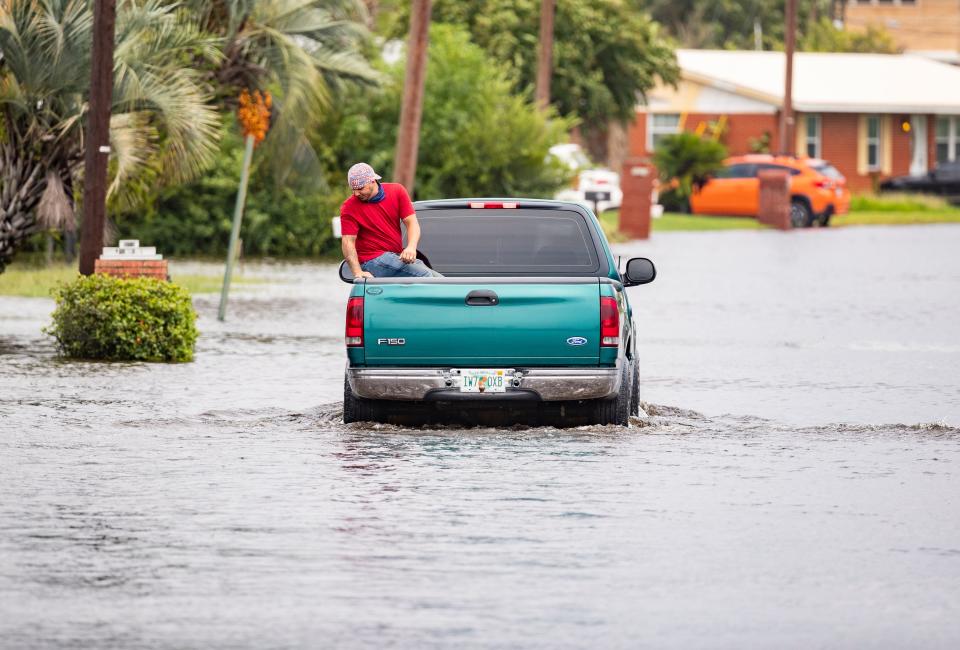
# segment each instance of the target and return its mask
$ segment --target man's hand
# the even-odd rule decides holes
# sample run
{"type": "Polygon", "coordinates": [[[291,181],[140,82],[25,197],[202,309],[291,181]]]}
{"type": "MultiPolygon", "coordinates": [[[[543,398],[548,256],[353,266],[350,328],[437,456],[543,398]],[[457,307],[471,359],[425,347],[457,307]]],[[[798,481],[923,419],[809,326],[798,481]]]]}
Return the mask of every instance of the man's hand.
{"type": "Polygon", "coordinates": [[[416,259],[416,247],[409,246],[401,252],[400,257],[403,262],[408,264],[413,263],[416,259]]]}
{"type": "Polygon", "coordinates": [[[370,272],[364,271],[361,270],[359,274],[354,275],[355,279],[366,278],[373,278],[374,276],[370,272]]]}

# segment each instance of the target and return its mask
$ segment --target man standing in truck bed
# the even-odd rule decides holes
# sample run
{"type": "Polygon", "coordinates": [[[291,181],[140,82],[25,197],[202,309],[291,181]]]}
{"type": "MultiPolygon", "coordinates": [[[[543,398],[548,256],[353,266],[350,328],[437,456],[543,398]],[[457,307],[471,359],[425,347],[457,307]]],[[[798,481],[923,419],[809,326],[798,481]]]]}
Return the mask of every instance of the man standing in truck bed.
{"type": "Polygon", "coordinates": [[[348,172],[348,182],[353,194],[341,206],[342,249],[344,258],[356,278],[367,277],[435,277],[439,276],[416,258],[417,245],[420,237],[420,229],[414,209],[406,190],[400,183],[379,183],[380,178],[369,164],[361,162],[352,166],[348,172]],[[407,227],[407,246],[403,248],[401,222],[407,227]]]}

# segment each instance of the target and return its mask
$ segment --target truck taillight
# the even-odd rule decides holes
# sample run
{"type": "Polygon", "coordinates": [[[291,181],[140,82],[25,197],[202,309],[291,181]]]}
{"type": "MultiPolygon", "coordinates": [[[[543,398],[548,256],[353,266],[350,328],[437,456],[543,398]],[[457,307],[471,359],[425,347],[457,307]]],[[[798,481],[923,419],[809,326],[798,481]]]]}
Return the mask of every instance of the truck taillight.
{"type": "Polygon", "coordinates": [[[346,314],[345,341],[347,347],[362,347],[364,344],[363,338],[364,318],[363,308],[364,300],[362,296],[360,297],[352,297],[348,299],[346,314]]]}
{"type": "Polygon", "coordinates": [[[620,329],[618,305],[616,299],[612,297],[600,296],[600,327],[601,347],[617,347],[619,344],[619,333],[620,329]]]}

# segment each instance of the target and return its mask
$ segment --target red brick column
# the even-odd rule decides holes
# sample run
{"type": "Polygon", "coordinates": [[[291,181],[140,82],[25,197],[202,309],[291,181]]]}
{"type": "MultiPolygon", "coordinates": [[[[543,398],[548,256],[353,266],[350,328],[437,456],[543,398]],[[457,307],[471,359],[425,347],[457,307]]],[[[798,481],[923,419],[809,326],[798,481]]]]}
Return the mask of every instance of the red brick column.
{"type": "Polygon", "coordinates": [[[758,220],[763,223],[782,230],[787,230],[791,228],[790,213],[790,201],[789,178],[788,172],[777,170],[762,170],[758,173],[759,183],[759,201],[758,220]]]}
{"type": "Polygon", "coordinates": [[[101,273],[118,277],[153,277],[164,281],[168,279],[168,260],[133,260],[111,259],[96,259],[95,264],[95,273],[101,273]]]}
{"type": "Polygon", "coordinates": [[[619,230],[634,239],[646,239],[650,237],[651,225],[651,212],[653,183],[656,177],[656,169],[647,158],[631,157],[624,162],[621,178],[621,186],[623,197],[619,215],[619,230]]]}

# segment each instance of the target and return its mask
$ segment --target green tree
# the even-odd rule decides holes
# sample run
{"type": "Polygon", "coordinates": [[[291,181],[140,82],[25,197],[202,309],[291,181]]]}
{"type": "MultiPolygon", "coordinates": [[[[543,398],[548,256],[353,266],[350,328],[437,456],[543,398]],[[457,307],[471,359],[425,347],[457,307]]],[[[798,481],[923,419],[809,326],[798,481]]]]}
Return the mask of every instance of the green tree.
{"type": "MultiPolygon", "coordinates": [[[[546,160],[549,147],[565,138],[571,122],[537,110],[530,98],[513,93],[509,71],[472,42],[464,29],[434,23],[431,34],[419,148],[416,194],[420,199],[459,196],[547,196],[565,181],[565,172],[546,160]]],[[[369,161],[386,179],[391,176],[405,66],[401,60],[386,71],[387,80],[381,92],[355,93],[351,101],[344,102],[323,128],[313,135],[326,167],[332,171],[331,185],[345,188],[344,171],[357,160],[369,161]]]]}
{"type": "MultiPolygon", "coordinates": [[[[203,30],[219,39],[220,51],[217,57],[205,61],[202,67],[206,79],[214,89],[218,104],[225,110],[234,109],[241,90],[270,90],[274,99],[270,132],[260,151],[260,157],[267,157],[281,181],[296,167],[302,167],[305,161],[316,162],[305,135],[330,108],[344,88],[352,84],[376,85],[378,76],[369,61],[366,9],[360,0],[226,0],[219,2],[204,0],[187,0],[186,5],[198,18],[203,30]]],[[[312,163],[308,173],[320,173],[312,163]]]]}
{"type": "MultiPolygon", "coordinates": [[[[603,128],[612,120],[633,120],[638,98],[653,88],[659,80],[671,83],[678,79],[679,73],[671,46],[647,14],[626,0],[557,0],[555,16],[553,70],[551,81],[551,99],[559,114],[578,118],[586,128],[603,128]]],[[[434,22],[460,25],[468,30],[474,43],[478,44],[496,61],[509,65],[514,89],[531,94],[535,82],[538,52],[540,0],[434,0],[432,18],[434,22]]],[[[408,10],[399,12],[393,32],[395,36],[403,35],[408,19],[408,10]]]]}
{"type": "MultiPolygon", "coordinates": [[[[73,210],[71,192],[83,164],[82,131],[87,110],[92,34],[92,15],[88,3],[82,0],[7,0],[0,4],[0,177],[0,273],[22,243],[38,226],[36,209],[41,200],[73,210]]],[[[111,138],[111,194],[146,172],[151,163],[157,176],[176,182],[194,177],[211,162],[216,147],[218,118],[195,71],[184,62],[195,55],[216,59],[215,44],[186,13],[178,12],[156,0],[139,3],[120,1],[117,15],[111,138]]]]}
{"type": "Polygon", "coordinates": [[[672,184],[675,195],[682,203],[688,200],[695,186],[703,183],[709,175],[721,168],[723,160],[727,157],[726,148],[717,140],[701,137],[689,131],[663,137],[659,142],[654,153],[654,161],[662,180],[672,184]]]}
{"type": "MultiPolygon", "coordinates": [[[[685,47],[708,49],[755,49],[758,26],[761,50],[782,50],[785,44],[785,0],[714,0],[707,2],[696,0],[631,0],[634,4],[645,7],[656,21],[662,24],[667,32],[685,47]]],[[[896,52],[890,35],[880,28],[873,27],[862,33],[845,31],[834,26],[831,18],[838,9],[839,0],[798,0],[798,49],[805,51],[868,52],[896,52]]]]}
{"type": "Polygon", "coordinates": [[[900,51],[889,32],[878,26],[870,25],[863,31],[849,31],[837,28],[829,19],[823,18],[809,27],[807,31],[800,40],[799,47],[802,51],[819,52],[838,52],[881,53],[894,54],[900,51]]]}

